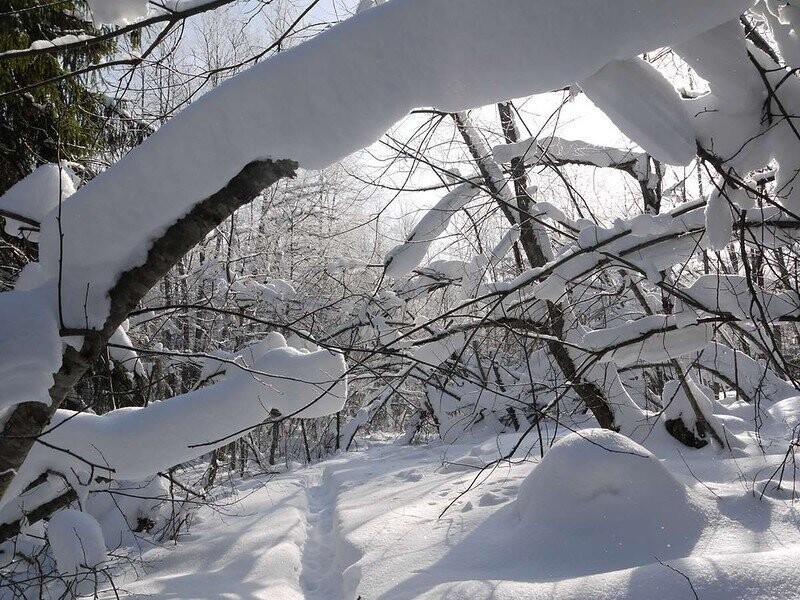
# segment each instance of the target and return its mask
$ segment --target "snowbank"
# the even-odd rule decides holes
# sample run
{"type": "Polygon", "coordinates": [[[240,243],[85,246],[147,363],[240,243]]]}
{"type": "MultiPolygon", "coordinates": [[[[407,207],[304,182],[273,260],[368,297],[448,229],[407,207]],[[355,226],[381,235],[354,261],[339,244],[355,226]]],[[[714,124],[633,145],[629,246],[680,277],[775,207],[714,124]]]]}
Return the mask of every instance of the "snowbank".
{"type": "Polygon", "coordinates": [[[556,572],[568,564],[575,573],[575,564],[583,565],[586,574],[625,568],[653,562],[653,557],[672,558],[687,555],[700,535],[701,519],[689,504],[686,490],[648,450],[622,435],[607,430],[589,429],[565,437],[554,445],[520,487],[516,508],[521,520],[520,536],[529,538],[531,549],[547,547],[548,552],[538,558],[556,572]]]}

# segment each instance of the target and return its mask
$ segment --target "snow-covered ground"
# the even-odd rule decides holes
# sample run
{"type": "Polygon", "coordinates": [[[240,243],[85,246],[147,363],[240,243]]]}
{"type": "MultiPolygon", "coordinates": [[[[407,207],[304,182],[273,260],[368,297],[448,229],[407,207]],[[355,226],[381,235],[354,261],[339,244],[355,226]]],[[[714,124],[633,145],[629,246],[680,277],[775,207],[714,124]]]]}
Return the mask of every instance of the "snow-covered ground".
{"type": "MultiPolygon", "coordinates": [[[[117,577],[117,583],[135,598],[364,600],[426,598],[447,599],[577,598],[702,599],[792,599],[800,594],[800,521],[793,495],[792,462],[787,468],[782,489],[767,483],[783,459],[798,412],[799,399],[788,399],[772,406],[759,445],[753,437],[745,450],[687,450],[656,430],[643,447],[611,432],[590,429],[574,434],[564,431],[542,461],[533,436],[521,443],[512,460],[483,467],[511,450],[520,438],[515,434],[448,445],[401,446],[373,439],[360,449],[265,480],[255,479],[238,483],[239,502],[223,515],[203,508],[190,532],[175,545],[144,552],[145,571],[117,577]]],[[[752,407],[737,402],[721,417],[732,434],[752,407]]]]}

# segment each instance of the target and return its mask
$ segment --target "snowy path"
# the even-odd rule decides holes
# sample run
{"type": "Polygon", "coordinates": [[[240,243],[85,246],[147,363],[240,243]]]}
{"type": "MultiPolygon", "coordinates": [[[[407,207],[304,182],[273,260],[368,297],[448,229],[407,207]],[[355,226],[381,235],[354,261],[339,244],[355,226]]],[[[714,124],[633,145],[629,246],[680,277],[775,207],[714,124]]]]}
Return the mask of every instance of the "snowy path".
{"type": "MultiPolygon", "coordinates": [[[[480,485],[461,496],[481,466],[515,441],[513,436],[448,446],[402,447],[381,443],[270,479],[239,482],[240,500],[233,514],[201,509],[197,525],[177,546],[153,550],[143,555],[151,568],[138,579],[121,582],[131,598],[181,600],[399,600],[460,598],[481,600],[585,598],[585,589],[593,589],[601,600],[691,600],[693,596],[684,573],[704,600],[728,600],[732,598],[793,599],[800,584],[800,573],[793,566],[800,558],[800,517],[786,492],[759,500],[741,482],[743,477],[763,482],[774,469],[776,455],[727,457],[713,450],[684,455],[694,474],[702,478],[708,488],[697,482],[671,444],[658,449],[665,465],[687,488],[697,523],[674,544],[671,556],[647,541],[659,538],[628,532],[643,542],[642,556],[615,562],[604,555],[603,545],[587,529],[555,540],[542,518],[526,524],[520,520],[516,500],[522,480],[534,469],[535,460],[503,465],[480,477],[480,485]],[[569,540],[590,540],[594,551],[580,564],[571,558],[569,540]],[[443,518],[438,515],[453,502],[443,518]]],[[[575,498],[590,485],[594,465],[565,469],[577,477],[563,479],[575,498]]],[[[590,494],[594,502],[601,496],[611,512],[623,496],[590,494]]],[[[569,520],[580,514],[559,500],[569,520]]]]}
{"type": "Polygon", "coordinates": [[[337,533],[335,518],[336,494],[335,485],[327,471],[323,471],[322,477],[316,481],[312,478],[307,481],[306,492],[308,507],[306,539],[302,548],[300,584],[307,600],[337,600],[344,599],[342,570],[337,551],[337,533]]]}

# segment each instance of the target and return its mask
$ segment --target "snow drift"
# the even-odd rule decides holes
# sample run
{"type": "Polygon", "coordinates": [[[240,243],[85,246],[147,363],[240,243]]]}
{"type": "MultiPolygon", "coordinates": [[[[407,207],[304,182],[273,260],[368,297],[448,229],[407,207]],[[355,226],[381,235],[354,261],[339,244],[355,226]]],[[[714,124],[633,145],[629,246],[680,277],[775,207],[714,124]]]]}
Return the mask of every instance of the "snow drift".
{"type": "Polygon", "coordinates": [[[624,436],[608,430],[590,429],[568,435],[558,441],[521,485],[516,505],[521,521],[521,534],[529,539],[531,549],[547,547],[548,551],[537,559],[556,573],[568,564],[573,573],[577,563],[586,569],[584,574],[625,568],[652,563],[655,558],[676,558],[688,554],[699,537],[702,521],[689,502],[686,490],[648,450],[624,436]]]}

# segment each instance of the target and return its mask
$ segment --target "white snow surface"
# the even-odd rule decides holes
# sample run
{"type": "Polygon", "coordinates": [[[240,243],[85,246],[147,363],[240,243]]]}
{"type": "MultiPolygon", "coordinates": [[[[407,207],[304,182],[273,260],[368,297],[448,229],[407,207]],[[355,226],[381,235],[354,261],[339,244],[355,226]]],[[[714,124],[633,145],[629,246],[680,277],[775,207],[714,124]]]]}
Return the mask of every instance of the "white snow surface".
{"type": "MultiPolygon", "coordinates": [[[[192,105],[65,203],[63,213],[64,250],[63,305],[66,326],[83,327],[87,285],[89,326],[100,326],[108,312],[107,294],[121,273],[144,262],[150,243],[201,200],[218,190],[250,161],[266,158],[291,158],[310,169],[321,168],[371,143],[415,106],[432,106],[451,111],[560,88],[589,78],[611,61],[627,59],[652,49],[685,41],[738,15],[752,4],[752,0],[672,0],[616,0],[600,3],[593,0],[395,0],[366,11],[303,44],[249,69],[192,105]]],[[[41,245],[43,267],[51,280],[58,272],[58,228],[52,215],[44,224],[41,245]]],[[[142,11],[142,2],[130,0],[98,0],[92,4],[99,17],[118,20],[142,11]]],[[[679,162],[689,155],[683,141],[666,156],[679,162]]]]}
{"type": "Polygon", "coordinates": [[[307,418],[325,416],[341,410],[347,393],[346,365],[342,355],[322,350],[307,352],[288,347],[279,333],[249,349],[252,361],[230,371],[221,383],[197,390],[140,408],[123,408],[100,415],[59,409],[42,439],[49,445],[35,444],[4,496],[6,502],[16,497],[38,474],[49,471],[75,475],[72,484],[78,489],[85,489],[81,482],[92,481],[88,474],[94,472],[113,479],[139,481],[177,464],[191,460],[239,437],[270,417],[270,411],[275,408],[284,416],[307,418]],[[59,449],[69,449],[68,454],[59,449]]]}
{"type": "Polygon", "coordinates": [[[676,317],[665,315],[651,315],[614,327],[591,331],[584,336],[583,343],[586,350],[597,353],[601,362],[612,362],[620,366],[626,366],[639,361],[651,362],[667,361],[704,348],[714,335],[713,327],[706,324],[696,324],[679,327],[676,317]]]}
{"type": "Polygon", "coordinates": [[[689,114],[672,84],[651,65],[640,58],[612,61],[589,78],[580,82],[581,89],[595,105],[605,113],[623,133],[657,159],[666,163],[676,165],[688,165],[696,156],[696,143],[694,127],[689,114]]]}
{"type": "Polygon", "coordinates": [[[0,319],[0,382],[0,423],[4,420],[8,410],[15,405],[24,402],[49,402],[48,391],[53,384],[53,375],[61,365],[61,346],[59,342],[59,325],[48,304],[42,300],[42,295],[35,291],[14,291],[0,294],[0,314],[8,316],[0,319]],[[49,343],[42,344],[43,339],[49,343]]]}
{"type": "Polygon", "coordinates": [[[640,151],[623,149],[593,144],[579,140],[569,140],[558,137],[549,137],[544,139],[530,138],[516,143],[494,146],[493,153],[495,160],[501,163],[509,163],[514,159],[521,159],[527,164],[540,162],[544,157],[548,157],[558,162],[562,161],[566,162],[607,168],[630,164],[639,179],[646,180],[648,174],[646,155],[640,151]]]}
{"type": "MultiPolygon", "coordinates": [[[[58,206],[59,197],[64,200],[76,191],[68,168],[54,164],[46,164],[39,167],[26,177],[7,190],[0,198],[0,208],[17,214],[39,223],[54,209],[58,206]]],[[[5,232],[10,235],[15,236],[27,235],[31,240],[36,241],[38,236],[37,232],[20,231],[20,227],[31,228],[30,224],[6,217],[5,232]]]]}
{"type": "Polygon", "coordinates": [[[56,512],[47,524],[47,536],[60,574],[74,574],[96,566],[103,562],[107,559],[106,547],[101,529],[97,521],[87,513],[71,509],[67,509],[56,512]]]}
{"type": "Polygon", "coordinates": [[[709,197],[706,208],[706,244],[709,250],[716,251],[722,251],[730,243],[733,232],[733,214],[728,200],[723,193],[716,191],[709,197]]]}
{"type": "MultiPolygon", "coordinates": [[[[454,445],[398,446],[373,437],[364,448],[270,479],[238,482],[241,503],[223,516],[201,508],[199,524],[177,544],[145,552],[151,570],[137,582],[132,572],[122,584],[133,599],[150,597],[201,600],[224,597],[347,600],[473,599],[480,600],[543,599],[682,600],[693,597],[693,587],[701,599],[759,598],[765,600],[789,600],[797,597],[800,536],[791,499],[791,485],[781,491],[769,484],[763,500],[758,497],[786,450],[787,428],[763,429],[764,454],[754,439],[735,454],[711,448],[696,451],[678,448],[666,435],[654,434],[641,446],[615,433],[588,428],[563,434],[541,461],[535,439],[523,440],[513,460],[478,471],[520,442],[519,434],[465,438],[454,445]]],[[[781,402],[781,413],[797,412],[797,398],[781,402]]],[[[727,420],[729,433],[742,431],[742,419],[727,420]]]]}

